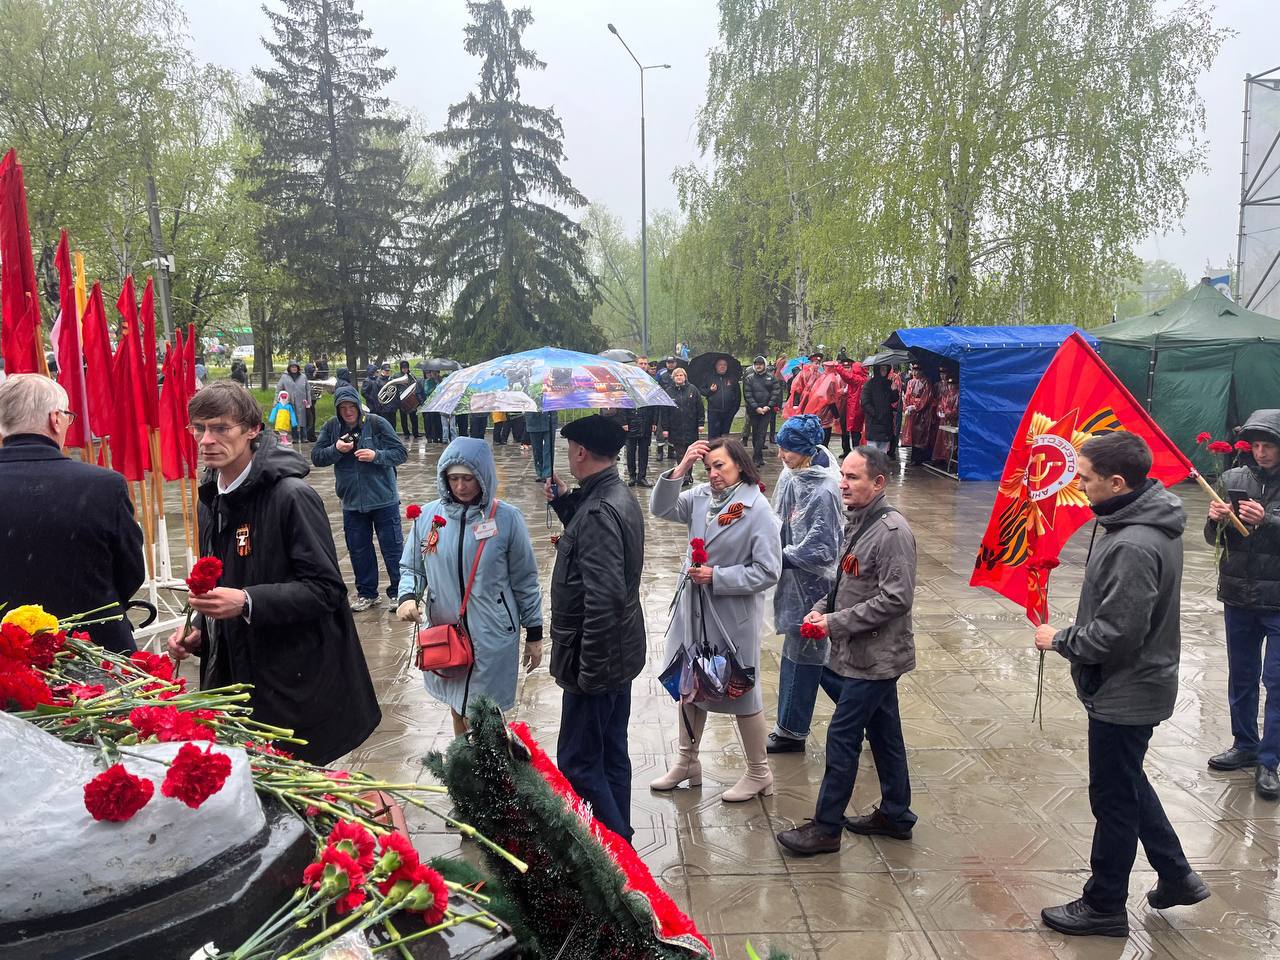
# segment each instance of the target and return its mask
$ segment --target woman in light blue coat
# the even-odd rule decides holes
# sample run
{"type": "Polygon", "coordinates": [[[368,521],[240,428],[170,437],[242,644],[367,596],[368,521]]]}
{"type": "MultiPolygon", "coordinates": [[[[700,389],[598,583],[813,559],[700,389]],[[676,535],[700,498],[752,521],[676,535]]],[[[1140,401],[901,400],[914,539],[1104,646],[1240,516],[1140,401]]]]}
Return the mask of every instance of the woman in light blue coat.
{"type": "Polygon", "coordinates": [[[434,672],[424,672],[426,689],[435,699],[450,706],[455,734],[466,732],[465,712],[467,701],[479,693],[492,697],[503,711],[514,707],[518,672],[520,664],[519,627],[525,627],[524,665],[532,671],[542,658],[542,605],[535,558],[525,519],[518,507],[499,501],[495,512],[496,471],[491,449],[483,439],[461,437],[451,442],[437,462],[439,498],[423,505],[406,541],[401,563],[398,616],[403,620],[438,625],[457,623],[464,591],[480,543],[485,543],[465,615],[465,626],[473,646],[475,665],[446,678],[434,672]]]}

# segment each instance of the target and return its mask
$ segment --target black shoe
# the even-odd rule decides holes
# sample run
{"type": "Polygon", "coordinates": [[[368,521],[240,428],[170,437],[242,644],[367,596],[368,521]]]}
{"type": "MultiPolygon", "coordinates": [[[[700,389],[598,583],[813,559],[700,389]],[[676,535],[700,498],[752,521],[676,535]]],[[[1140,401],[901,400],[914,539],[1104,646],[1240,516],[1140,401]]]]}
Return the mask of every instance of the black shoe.
{"type": "Polygon", "coordinates": [[[844,828],[852,833],[867,836],[884,836],[900,840],[909,840],[912,836],[912,827],[903,828],[887,818],[877,807],[871,814],[864,816],[846,817],[843,822],[844,828]]]}
{"type": "Polygon", "coordinates": [[[1257,751],[1234,747],[1217,755],[1212,756],[1208,761],[1208,767],[1213,770],[1224,771],[1232,771],[1256,766],[1257,751]]]}
{"type": "Polygon", "coordinates": [[[1175,881],[1166,882],[1164,878],[1159,878],[1155,888],[1147,893],[1147,900],[1151,907],[1158,910],[1168,909],[1175,906],[1190,905],[1201,902],[1210,896],[1210,891],[1196,872],[1191,871],[1183,877],[1175,881]]]}
{"type": "Polygon", "coordinates": [[[1127,937],[1129,932],[1128,917],[1126,913],[1104,913],[1094,910],[1082,898],[1063,905],[1045,908],[1041,912],[1041,918],[1045,925],[1054,930],[1070,936],[1088,936],[1127,937]]]}
{"type": "Polygon", "coordinates": [[[650,488],[654,485],[644,477],[639,477],[636,481],[635,485],[639,487],[646,488],[650,488]]]}
{"type": "Polygon", "coordinates": [[[838,832],[833,835],[815,821],[809,819],[803,826],[778,833],[776,839],[780,845],[795,854],[809,856],[817,854],[838,852],[841,845],[841,838],[838,832]]]}
{"type": "Polygon", "coordinates": [[[779,735],[775,732],[770,732],[767,739],[766,752],[771,754],[780,753],[790,753],[795,752],[804,753],[806,741],[802,739],[798,739],[779,735]]]}
{"type": "Polygon", "coordinates": [[[627,481],[627,486],[632,487],[637,486],[637,480],[633,477],[627,481]]]}
{"type": "Polygon", "coordinates": [[[765,466],[765,461],[761,458],[759,459],[754,459],[753,462],[755,466],[761,467],[765,466]]]}
{"type": "Polygon", "coordinates": [[[410,435],[408,433],[404,433],[402,434],[401,435],[403,440],[408,440],[410,439],[410,435]]]}
{"type": "Polygon", "coordinates": [[[1275,802],[1280,799],[1280,778],[1277,778],[1277,769],[1258,765],[1255,772],[1255,790],[1258,797],[1264,800],[1275,802]]]}

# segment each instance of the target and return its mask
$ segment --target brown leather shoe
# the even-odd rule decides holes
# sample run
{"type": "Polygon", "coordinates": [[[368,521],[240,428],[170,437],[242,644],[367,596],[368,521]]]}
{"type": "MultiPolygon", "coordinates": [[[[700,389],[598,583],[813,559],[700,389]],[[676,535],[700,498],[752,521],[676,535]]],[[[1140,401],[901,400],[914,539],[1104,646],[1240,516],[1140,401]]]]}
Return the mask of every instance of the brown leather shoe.
{"type": "Polygon", "coordinates": [[[841,845],[841,838],[839,832],[832,834],[814,820],[807,820],[803,826],[778,833],[776,838],[780,845],[797,855],[808,856],[817,854],[838,852],[841,845]]]}

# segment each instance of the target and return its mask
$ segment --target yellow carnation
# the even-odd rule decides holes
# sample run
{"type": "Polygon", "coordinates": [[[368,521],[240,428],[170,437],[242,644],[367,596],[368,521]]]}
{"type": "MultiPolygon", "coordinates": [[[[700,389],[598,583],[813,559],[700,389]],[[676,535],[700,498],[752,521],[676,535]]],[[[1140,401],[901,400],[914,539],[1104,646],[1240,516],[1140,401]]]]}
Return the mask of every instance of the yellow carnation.
{"type": "Polygon", "coordinates": [[[15,608],[5,614],[1,623],[13,623],[25,630],[31,637],[42,632],[55,632],[58,628],[58,619],[47,612],[39,605],[23,605],[15,608]]]}

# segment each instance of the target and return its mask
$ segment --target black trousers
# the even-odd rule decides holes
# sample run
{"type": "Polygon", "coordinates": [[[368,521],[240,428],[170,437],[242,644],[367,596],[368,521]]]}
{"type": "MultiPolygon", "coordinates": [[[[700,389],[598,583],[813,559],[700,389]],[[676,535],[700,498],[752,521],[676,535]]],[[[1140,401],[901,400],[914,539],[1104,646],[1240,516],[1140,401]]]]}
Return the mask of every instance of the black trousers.
{"type": "Polygon", "coordinates": [[[308,442],[315,442],[316,438],[317,416],[316,405],[313,397],[313,402],[306,408],[305,419],[306,417],[307,436],[308,442]]]}
{"type": "Polygon", "coordinates": [[[418,438],[420,434],[419,427],[419,419],[417,411],[409,412],[401,408],[399,412],[400,432],[404,435],[409,435],[411,430],[412,437],[418,438]]]}
{"type": "Polygon", "coordinates": [[[718,437],[727,435],[731,432],[734,413],[707,412],[708,429],[707,434],[709,440],[718,437]]]}
{"type": "Polygon", "coordinates": [[[1150,863],[1160,877],[1172,881],[1181,880],[1191,869],[1177,836],[1143,770],[1143,763],[1155,725],[1130,726],[1109,723],[1092,718],[1088,720],[1090,805],[1096,821],[1091,854],[1092,875],[1084,886],[1084,900],[1095,909],[1107,913],[1125,912],[1129,877],[1140,841],[1150,863]]]}
{"type": "Polygon", "coordinates": [[[647,474],[650,449],[650,437],[647,433],[633,436],[629,432],[626,441],[626,458],[628,475],[629,479],[647,479],[647,474]]]}
{"type": "Polygon", "coordinates": [[[493,443],[496,445],[505,445],[507,441],[510,431],[510,420],[495,421],[493,428],[493,443]]]}
{"type": "Polygon", "coordinates": [[[632,769],[628,749],[628,723],[630,711],[631,683],[616,690],[594,696],[562,691],[562,713],[557,749],[557,764],[581,798],[591,803],[594,815],[599,821],[629,842],[633,834],[630,819],[632,769]]]}
{"type": "Polygon", "coordinates": [[[430,413],[423,414],[425,438],[429,442],[440,442],[442,438],[443,434],[440,417],[440,414],[430,413]]]}
{"type": "Polygon", "coordinates": [[[861,444],[861,436],[859,432],[846,428],[842,434],[842,452],[846,455],[850,453],[853,449],[861,444]]]}
{"type": "Polygon", "coordinates": [[[485,439],[489,416],[487,413],[472,413],[469,418],[469,429],[467,435],[473,438],[485,439]]]}
{"type": "Polygon", "coordinates": [[[769,425],[768,428],[768,439],[770,443],[776,443],[776,428],[778,412],[772,409],[768,416],[769,425]]]}
{"type": "Polygon", "coordinates": [[[761,415],[750,411],[745,418],[751,439],[753,458],[756,463],[763,463],[763,450],[770,419],[769,415],[761,415]]]}

